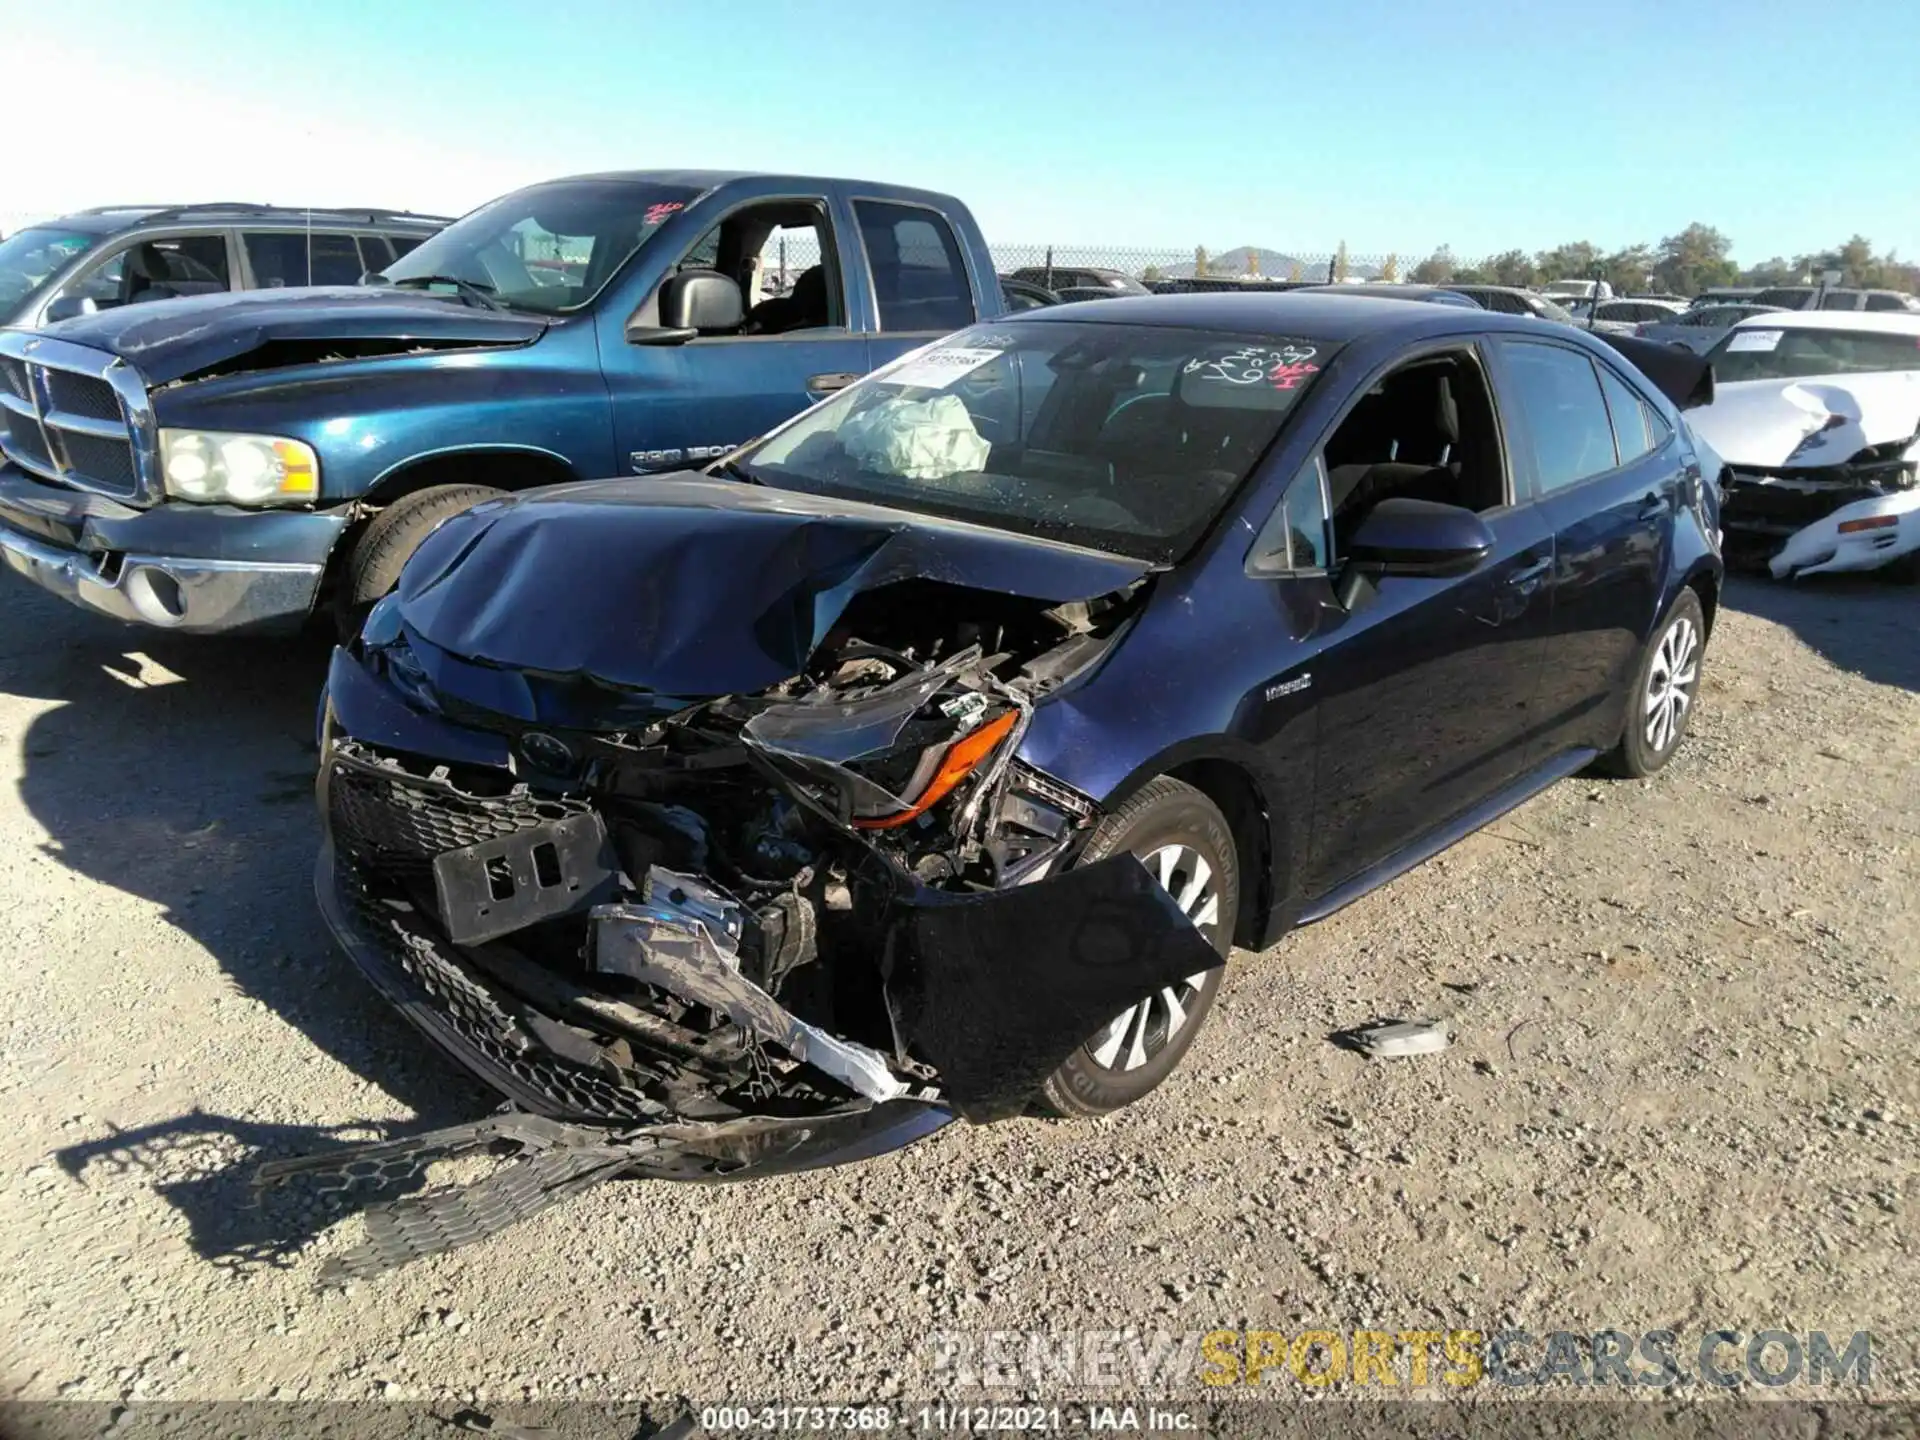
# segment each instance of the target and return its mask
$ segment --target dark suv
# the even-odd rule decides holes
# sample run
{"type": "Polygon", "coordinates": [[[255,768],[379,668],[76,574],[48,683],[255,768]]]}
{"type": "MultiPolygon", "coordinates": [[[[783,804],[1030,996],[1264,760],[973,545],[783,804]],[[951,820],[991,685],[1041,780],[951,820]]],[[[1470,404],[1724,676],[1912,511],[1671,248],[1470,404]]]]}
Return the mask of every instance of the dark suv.
{"type": "Polygon", "coordinates": [[[263,288],[356,283],[364,273],[381,270],[449,222],[446,218],[381,209],[315,210],[224,203],[192,206],[104,206],[23,228],[0,242],[0,326],[33,328],[78,315],[148,300],[263,288]]]}

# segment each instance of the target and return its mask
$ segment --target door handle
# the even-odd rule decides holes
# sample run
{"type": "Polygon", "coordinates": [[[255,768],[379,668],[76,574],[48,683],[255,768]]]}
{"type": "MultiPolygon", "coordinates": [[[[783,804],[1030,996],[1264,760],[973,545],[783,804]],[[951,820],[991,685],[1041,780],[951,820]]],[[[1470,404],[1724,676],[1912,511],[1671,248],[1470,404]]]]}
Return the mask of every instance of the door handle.
{"type": "Polygon", "coordinates": [[[1538,559],[1524,568],[1513,572],[1508,576],[1506,582],[1509,587],[1524,590],[1530,590],[1537,587],[1538,582],[1544,578],[1552,568],[1552,557],[1538,559]]]}
{"type": "Polygon", "coordinates": [[[861,377],[858,372],[828,372],[809,377],[806,383],[806,389],[811,392],[822,394],[830,394],[845,388],[861,377]]]}

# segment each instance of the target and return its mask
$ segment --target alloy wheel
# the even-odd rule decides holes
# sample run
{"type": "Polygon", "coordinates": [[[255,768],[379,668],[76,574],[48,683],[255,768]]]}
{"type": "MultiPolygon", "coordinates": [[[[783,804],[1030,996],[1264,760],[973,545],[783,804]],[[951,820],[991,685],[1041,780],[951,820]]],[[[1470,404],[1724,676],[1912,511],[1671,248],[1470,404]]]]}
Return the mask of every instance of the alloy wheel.
{"type": "MultiPolygon", "coordinates": [[[[1201,972],[1160,990],[1120,1014],[1089,1041],[1086,1048],[1093,1061],[1103,1069],[1128,1072],[1143,1067],[1187,1026],[1195,999],[1210,972],[1201,972]]],[[[1220,898],[1213,867],[1194,847],[1171,843],[1138,857],[1184,912],[1212,941],[1220,921],[1220,898]]]]}
{"type": "Polygon", "coordinates": [[[1644,712],[1645,736],[1648,745],[1657,753],[1663,753],[1677,741],[1691,705],[1694,687],[1698,679],[1699,635],[1691,619],[1684,615],[1676,619],[1660,642],[1649,669],[1644,712]]]}

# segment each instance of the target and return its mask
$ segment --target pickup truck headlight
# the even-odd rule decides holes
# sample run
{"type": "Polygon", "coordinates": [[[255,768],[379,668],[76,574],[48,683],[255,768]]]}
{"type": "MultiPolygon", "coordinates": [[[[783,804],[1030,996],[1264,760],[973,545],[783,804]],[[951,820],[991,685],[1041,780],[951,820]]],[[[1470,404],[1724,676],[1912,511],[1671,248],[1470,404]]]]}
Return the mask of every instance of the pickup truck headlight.
{"type": "Polygon", "coordinates": [[[269,436],[163,428],[160,432],[161,465],[166,492],[175,497],[196,502],[226,502],[247,507],[309,503],[318,497],[319,462],[312,448],[298,440],[269,436]]]}

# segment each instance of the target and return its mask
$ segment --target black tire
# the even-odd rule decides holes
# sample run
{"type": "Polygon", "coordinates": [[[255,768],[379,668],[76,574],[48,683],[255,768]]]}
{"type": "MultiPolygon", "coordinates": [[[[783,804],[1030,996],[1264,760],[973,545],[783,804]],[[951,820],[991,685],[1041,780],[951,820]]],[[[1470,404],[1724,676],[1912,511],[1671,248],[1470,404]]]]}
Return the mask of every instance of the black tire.
{"type": "MultiPolygon", "coordinates": [[[[1230,953],[1240,897],[1239,863],[1231,828],[1219,809],[1200,790],[1165,775],[1149,782],[1098,824],[1080,858],[1081,865],[1127,851],[1144,859],[1171,846],[1183,847],[1169,886],[1177,898],[1197,875],[1189,856],[1205,861],[1210,873],[1192,907],[1206,914],[1210,898],[1212,919],[1199,927],[1223,959],[1230,953]]],[[[1173,1012],[1160,996],[1148,1000],[1149,1014],[1142,1023],[1133,1009],[1140,1032],[1124,1034],[1104,1065],[1097,1055],[1104,1042],[1112,1042],[1108,1029],[1093,1036],[1044,1082],[1039,1098],[1043,1107],[1056,1115],[1087,1117],[1108,1114],[1142,1097],[1165,1079],[1185,1054],[1212,1007],[1222,979],[1223,967],[1208,970],[1197,986],[1175,988],[1185,1021],[1167,1034],[1173,1012]],[[1127,1068],[1136,1046],[1144,1052],[1144,1063],[1127,1068]]]]}
{"type": "Polygon", "coordinates": [[[404,564],[429,534],[447,519],[505,491],[477,484],[449,484],[427,487],[399,497],[373,517],[360,533],[346,560],[335,604],[335,620],[342,642],[354,638],[372,606],[395,588],[404,564]]]}
{"type": "Polygon", "coordinates": [[[1626,703],[1625,723],[1620,744],[1601,761],[1601,769],[1620,778],[1647,778],[1666,766],[1683,741],[1697,701],[1706,637],[1704,614],[1696,592],[1684,588],[1651,636],[1636,672],[1626,703]],[[1668,698],[1677,692],[1682,698],[1676,706],[1670,698],[1663,700],[1656,714],[1655,691],[1668,698]]]}

